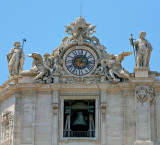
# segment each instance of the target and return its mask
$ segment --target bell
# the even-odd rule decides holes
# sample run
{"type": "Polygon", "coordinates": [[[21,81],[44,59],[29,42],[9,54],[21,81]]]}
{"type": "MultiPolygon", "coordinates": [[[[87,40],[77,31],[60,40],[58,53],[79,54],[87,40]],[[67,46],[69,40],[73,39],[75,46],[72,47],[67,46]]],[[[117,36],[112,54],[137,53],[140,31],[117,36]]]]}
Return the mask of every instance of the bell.
{"type": "Polygon", "coordinates": [[[87,123],[86,123],[82,112],[80,110],[78,113],[77,111],[76,117],[72,125],[73,130],[79,131],[84,130],[88,129],[87,128],[87,123]]]}

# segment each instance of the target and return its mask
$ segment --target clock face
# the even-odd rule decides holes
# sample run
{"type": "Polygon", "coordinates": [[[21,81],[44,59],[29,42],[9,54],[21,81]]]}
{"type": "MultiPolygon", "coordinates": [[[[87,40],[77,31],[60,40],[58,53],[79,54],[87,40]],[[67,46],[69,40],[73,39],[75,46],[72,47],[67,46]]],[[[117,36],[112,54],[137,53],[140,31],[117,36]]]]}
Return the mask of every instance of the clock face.
{"type": "Polygon", "coordinates": [[[90,51],[87,49],[75,49],[73,50],[68,53],[67,54],[65,58],[65,66],[68,72],[72,74],[73,75],[79,76],[83,76],[91,73],[95,67],[95,56],[92,51],[90,51]]]}

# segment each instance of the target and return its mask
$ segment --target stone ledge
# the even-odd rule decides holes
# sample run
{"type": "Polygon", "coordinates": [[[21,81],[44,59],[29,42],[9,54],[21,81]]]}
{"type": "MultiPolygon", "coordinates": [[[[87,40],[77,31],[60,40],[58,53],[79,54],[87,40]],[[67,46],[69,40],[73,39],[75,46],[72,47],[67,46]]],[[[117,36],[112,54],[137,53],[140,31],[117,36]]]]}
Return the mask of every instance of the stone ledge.
{"type": "Polygon", "coordinates": [[[151,141],[136,141],[135,140],[134,145],[153,145],[155,144],[151,141]]]}

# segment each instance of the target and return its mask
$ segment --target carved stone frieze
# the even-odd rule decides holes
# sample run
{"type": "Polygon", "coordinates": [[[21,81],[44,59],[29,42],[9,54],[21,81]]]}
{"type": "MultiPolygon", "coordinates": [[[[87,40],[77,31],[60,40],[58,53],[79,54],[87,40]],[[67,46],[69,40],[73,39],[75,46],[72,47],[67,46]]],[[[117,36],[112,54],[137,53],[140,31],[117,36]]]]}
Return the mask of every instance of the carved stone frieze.
{"type": "Polygon", "coordinates": [[[150,99],[150,104],[153,104],[155,100],[155,92],[153,88],[149,88],[149,86],[145,85],[138,85],[140,86],[136,86],[136,93],[135,91],[137,99],[141,102],[143,103],[149,99],[150,99]]]}
{"type": "Polygon", "coordinates": [[[2,128],[1,135],[1,142],[3,143],[6,142],[4,143],[8,142],[7,143],[9,142],[10,143],[12,138],[13,132],[13,112],[8,110],[6,110],[3,115],[2,118],[1,124],[2,128]]]}
{"type": "Polygon", "coordinates": [[[84,77],[78,78],[70,76],[71,77],[68,76],[64,77],[66,76],[61,76],[60,79],[60,83],[65,84],[72,84],[76,83],[81,84],[79,83],[91,84],[95,84],[100,83],[100,79],[101,79],[98,75],[98,78],[96,75],[92,75],[94,76],[84,77]]]}

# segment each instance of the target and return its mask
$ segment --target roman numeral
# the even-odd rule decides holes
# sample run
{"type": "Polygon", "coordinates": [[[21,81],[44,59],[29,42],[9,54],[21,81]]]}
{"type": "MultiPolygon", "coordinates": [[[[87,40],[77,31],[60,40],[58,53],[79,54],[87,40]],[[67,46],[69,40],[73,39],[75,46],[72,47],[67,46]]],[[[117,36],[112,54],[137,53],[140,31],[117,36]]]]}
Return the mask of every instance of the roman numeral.
{"type": "Polygon", "coordinates": [[[94,60],[90,60],[92,61],[88,61],[88,64],[94,64],[94,60]]]}
{"type": "Polygon", "coordinates": [[[66,62],[67,64],[72,63],[72,60],[67,60],[66,62]]]}
{"type": "Polygon", "coordinates": [[[85,68],[84,71],[88,73],[88,72],[85,68]]]}
{"type": "Polygon", "coordinates": [[[93,65],[89,65],[91,64],[87,65],[87,67],[90,71],[93,67],[93,65]]]}
{"type": "Polygon", "coordinates": [[[82,70],[79,70],[79,75],[83,75],[83,74],[82,70]]]}
{"type": "Polygon", "coordinates": [[[87,54],[87,50],[86,53],[83,55],[86,56],[87,54]]]}
{"type": "Polygon", "coordinates": [[[71,71],[73,74],[77,74],[77,69],[75,68],[71,71]]]}
{"type": "Polygon", "coordinates": [[[75,55],[73,56],[77,55],[76,49],[75,51],[73,51],[71,52],[75,55]]]}
{"type": "Polygon", "coordinates": [[[83,55],[83,50],[78,50],[78,54],[83,55]]]}
{"type": "Polygon", "coordinates": [[[69,55],[67,56],[70,58],[75,58],[69,55]]]}
{"type": "Polygon", "coordinates": [[[90,55],[86,58],[88,59],[92,58],[92,55],[90,55]]]}
{"type": "Polygon", "coordinates": [[[73,65],[69,65],[66,67],[70,70],[74,69],[73,68],[73,65]]]}

